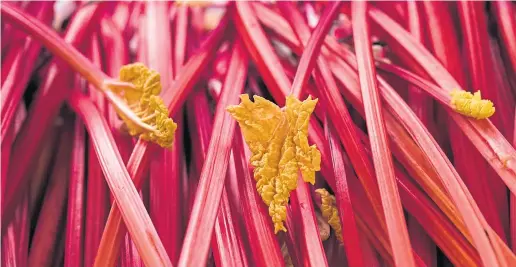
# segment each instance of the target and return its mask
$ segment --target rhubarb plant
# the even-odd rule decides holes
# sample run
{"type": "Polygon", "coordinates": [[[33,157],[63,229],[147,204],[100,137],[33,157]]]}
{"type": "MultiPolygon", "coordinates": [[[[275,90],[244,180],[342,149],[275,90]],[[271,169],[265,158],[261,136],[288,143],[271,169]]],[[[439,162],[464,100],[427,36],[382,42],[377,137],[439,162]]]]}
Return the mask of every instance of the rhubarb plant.
{"type": "Polygon", "coordinates": [[[516,266],[516,167],[515,158],[516,48],[514,2],[376,2],[214,1],[138,2],[110,1],[50,2],[13,1],[1,4],[1,124],[2,266],[425,266],[516,266]]]}

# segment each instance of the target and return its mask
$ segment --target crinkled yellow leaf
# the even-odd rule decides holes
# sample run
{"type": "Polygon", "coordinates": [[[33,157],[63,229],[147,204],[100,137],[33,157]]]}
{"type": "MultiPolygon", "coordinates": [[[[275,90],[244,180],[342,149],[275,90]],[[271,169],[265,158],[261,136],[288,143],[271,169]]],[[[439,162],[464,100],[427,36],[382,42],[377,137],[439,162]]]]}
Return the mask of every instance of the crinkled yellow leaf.
{"type": "Polygon", "coordinates": [[[318,189],[314,191],[319,194],[321,198],[321,209],[323,217],[327,220],[329,225],[333,228],[336,234],[337,239],[342,242],[342,228],[339,217],[337,209],[335,205],[336,201],[334,196],[329,193],[326,189],[318,189]]]}
{"type": "Polygon", "coordinates": [[[150,131],[139,126],[133,121],[128,119],[128,117],[117,109],[117,112],[124,122],[130,134],[134,136],[139,135],[145,140],[156,143],[165,148],[170,148],[174,139],[174,134],[177,126],[172,119],[168,117],[168,110],[159,95],[161,91],[160,75],[155,71],[148,68],[143,63],[134,63],[121,67],[119,74],[119,80],[123,82],[127,82],[134,85],[134,89],[123,89],[116,87],[109,88],[126,102],[133,112],[140,118],[142,122],[151,126],[154,130],[150,131]]]}
{"type": "Polygon", "coordinates": [[[495,113],[495,109],[491,100],[481,99],[481,94],[479,90],[473,94],[469,92],[461,90],[453,90],[451,93],[451,104],[455,111],[466,116],[471,117],[477,119],[483,119],[488,118],[495,113]]]}
{"type": "Polygon", "coordinates": [[[313,184],[315,180],[315,171],[320,170],[320,153],[315,146],[309,146],[307,137],[308,133],[308,124],[310,116],[314,109],[317,101],[310,98],[302,102],[291,96],[287,97],[286,106],[283,110],[273,103],[259,96],[255,96],[253,103],[246,93],[241,98],[241,103],[236,106],[231,106],[227,108],[231,115],[238,121],[247,144],[252,153],[251,160],[254,170],[254,177],[257,182],[257,189],[264,202],[269,206],[269,213],[275,226],[275,233],[281,230],[286,231],[283,223],[286,219],[286,208],[290,194],[297,186],[298,173],[300,170],[304,180],[313,184]]]}

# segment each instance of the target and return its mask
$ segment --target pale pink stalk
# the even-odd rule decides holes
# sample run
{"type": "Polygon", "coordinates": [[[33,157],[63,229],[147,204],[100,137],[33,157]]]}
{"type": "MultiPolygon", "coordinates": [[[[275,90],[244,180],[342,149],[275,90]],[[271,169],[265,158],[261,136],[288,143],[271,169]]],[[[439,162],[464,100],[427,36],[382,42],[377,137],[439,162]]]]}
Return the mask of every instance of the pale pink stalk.
{"type": "Polygon", "coordinates": [[[211,236],[223,188],[226,170],[228,164],[231,146],[231,142],[234,132],[235,122],[231,116],[226,110],[226,106],[238,103],[238,95],[243,89],[245,80],[247,65],[246,55],[241,41],[237,39],[233,49],[232,61],[225,80],[221,98],[217,106],[213,128],[217,130],[212,133],[208,150],[207,157],[201,172],[199,186],[197,190],[190,221],[188,225],[182,250],[178,265],[181,266],[193,266],[202,265],[206,263],[209,247],[209,243],[202,241],[207,236],[211,236]]]}
{"type": "Polygon", "coordinates": [[[70,184],[68,192],[68,203],[65,242],[65,249],[64,267],[72,267],[81,266],[83,263],[83,250],[85,234],[84,220],[85,210],[85,191],[86,187],[85,174],[85,155],[86,151],[85,144],[85,130],[83,124],[77,119],[75,122],[70,169],[69,174],[70,184]]]}
{"type": "Polygon", "coordinates": [[[395,264],[401,266],[415,266],[414,259],[410,249],[410,241],[404,219],[403,209],[395,179],[393,164],[389,146],[387,142],[387,136],[378,87],[376,79],[376,73],[372,56],[371,45],[369,33],[369,25],[367,22],[367,3],[361,2],[354,2],[352,5],[352,19],[355,47],[357,55],[357,63],[362,95],[367,123],[367,127],[371,142],[371,146],[375,170],[378,181],[389,237],[393,251],[395,264]]]}

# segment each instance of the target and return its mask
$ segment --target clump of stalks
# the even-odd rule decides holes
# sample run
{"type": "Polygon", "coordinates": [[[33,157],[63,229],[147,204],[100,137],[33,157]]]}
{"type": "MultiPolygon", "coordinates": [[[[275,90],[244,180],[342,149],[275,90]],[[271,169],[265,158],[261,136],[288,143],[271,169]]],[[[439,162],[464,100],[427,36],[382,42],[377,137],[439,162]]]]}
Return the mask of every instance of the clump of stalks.
{"type": "Polygon", "coordinates": [[[516,266],[516,134],[514,126],[516,106],[516,6],[509,2],[244,2],[240,1],[114,2],[78,2],[64,9],[53,7],[59,3],[14,1],[1,4],[1,128],[2,266],[450,266],[516,266]]]}

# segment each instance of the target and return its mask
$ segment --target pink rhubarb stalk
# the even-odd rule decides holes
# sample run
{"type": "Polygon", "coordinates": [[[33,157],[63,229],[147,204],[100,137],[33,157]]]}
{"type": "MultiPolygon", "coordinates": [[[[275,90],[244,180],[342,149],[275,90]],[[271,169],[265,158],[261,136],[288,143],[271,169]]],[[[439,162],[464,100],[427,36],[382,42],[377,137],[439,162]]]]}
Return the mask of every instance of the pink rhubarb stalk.
{"type": "Polygon", "coordinates": [[[191,217],[186,231],[185,238],[178,265],[181,266],[199,266],[205,264],[207,259],[209,247],[209,242],[205,242],[205,237],[211,237],[224,185],[231,147],[231,143],[234,132],[235,123],[230,114],[225,110],[228,105],[237,104],[238,100],[238,94],[243,91],[247,66],[246,67],[247,60],[241,41],[237,40],[232,48],[233,52],[230,63],[228,73],[224,82],[222,93],[216,109],[213,131],[208,149],[207,157],[202,169],[192,211],[191,217]]]}
{"type": "Polygon", "coordinates": [[[67,194],[69,181],[68,170],[70,166],[69,162],[70,156],[70,145],[72,142],[72,134],[71,127],[65,127],[63,134],[62,132],[57,155],[43,201],[43,205],[40,212],[31,244],[28,261],[28,266],[37,266],[48,267],[52,266],[56,251],[56,245],[62,238],[62,232],[60,229],[65,225],[64,216],[66,212],[67,194]]]}
{"type": "Polygon", "coordinates": [[[350,179],[346,174],[346,169],[344,165],[343,155],[344,153],[338,141],[335,136],[327,118],[325,118],[325,124],[326,138],[329,144],[329,148],[335,180],[335,185],[333,189],[337,198],[337,205],[339,212],[341,223],[343,229],[342,234],[342,238],[349,266],[354,267],[364,266],[365,262],[364,254],[361,248],[362,244],[360,239],[358,230],[355,219],[355,215],[353,209],[352,200],[349,191],[349,186],[347,180],[350,179]]]}
{"type": "Polygon", "coordinates": [[[85,229],[84,217],[85,213],[85,192],[86,188],[85,173],[85,155],[86,151],[85,144],[85,130],[83,124],[77,119],[75,123],[69,176],[70,184],[68,192],[68,204],[66,229],[65,238],[65,252],[64,267],[71,267],[79,266],[83,264],[83,249],[84,245],[85,229]]]}
{"type": "Polygon", "coordinates": [[[352,18],[354,38],[361,89],[367,123],[367,127],[371,141],[371,146],[375,171],[378,181],[389,237],[393,251],[395,264],[399,266],[415,266],[414,260],[410,248],[410,241],[405,223],[405,219],[398,190],[395,179],[394,170],[390,150],[387,141],[387,137],[378,87],[376,79],[376,73],[372,56],[371,45],[369,34],[369,25],[367,22],[367,3],[363,2],[354,2],[352,5],[352,18]]]}

